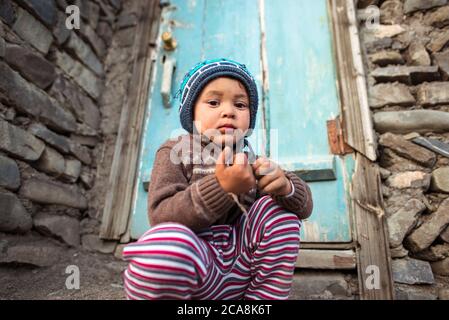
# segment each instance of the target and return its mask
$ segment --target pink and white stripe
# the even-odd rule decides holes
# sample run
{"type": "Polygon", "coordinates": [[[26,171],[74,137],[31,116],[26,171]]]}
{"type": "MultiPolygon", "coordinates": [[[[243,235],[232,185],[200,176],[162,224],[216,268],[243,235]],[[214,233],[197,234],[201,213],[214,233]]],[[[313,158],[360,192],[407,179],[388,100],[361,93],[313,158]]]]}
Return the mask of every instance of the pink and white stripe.
{"type": "Polygon", "coordinates": [[[288,299],[300,242],[299,234],[301,224],[296,215],[287,211],[275,203],[271,197],[265,196],[256,201],[246,215],[242,215],[233,225],[216,225],[197,233],[178,223],[163,223],[151,228],[136,242],[125,247],[123,254],[129,265],[124,274],[125,291],[128,299],[212,299],[216,300],[233,299],[288,299]]]}

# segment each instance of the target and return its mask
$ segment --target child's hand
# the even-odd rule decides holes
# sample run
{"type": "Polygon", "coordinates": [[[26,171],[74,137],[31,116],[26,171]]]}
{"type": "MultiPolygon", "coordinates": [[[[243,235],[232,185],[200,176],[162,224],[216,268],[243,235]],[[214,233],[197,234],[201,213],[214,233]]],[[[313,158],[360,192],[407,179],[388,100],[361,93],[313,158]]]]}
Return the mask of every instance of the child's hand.
{"type": "Polygon", "coordinates": [[[291,184],[289,180],[285,175],[284,171],[274,162],[266,158],[261,157],[256,160],[252,166],[256,177],[258,180],[258,187],[260,191],[270,194],[274,195],[278,195],[282,196],[290,194],[292,192],[292,188],[291,184]]]}
{"type": "Polygon", "coordinates": [[[226,146],[219,156],[216,163],[216,169],[215,174],[219,183],[226,192],[231,192],[235,194],[247,193],[248,191],[256,186],[256,179],[254,176],[252,168],[245,153],[239,153],[234,156],[231,166],[226,166],[227,160],[231,158],[232,154],[232,149],[226,146]]]}

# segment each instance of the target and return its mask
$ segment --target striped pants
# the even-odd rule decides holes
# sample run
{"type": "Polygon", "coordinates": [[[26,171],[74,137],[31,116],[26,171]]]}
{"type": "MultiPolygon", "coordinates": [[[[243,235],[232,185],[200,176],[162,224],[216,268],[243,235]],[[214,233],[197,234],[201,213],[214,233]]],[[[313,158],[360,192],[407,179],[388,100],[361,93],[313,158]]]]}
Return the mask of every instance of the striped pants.
{"type": "Polygon", "coordinates": [[[248,211],[247,215],[243,215],[232,225],[216,225],[195,233],[183,225],[176,223],[162,223],[151,228],[136,242],[124,247],[123,256],[129,263],[124,275],[125,290],[128,299],[215,299],[219,300],[230,299],[288,299],[300,242],[299,234],[301,223],[297,216],[277,205],[271,197],[265,196],[257,200],[248,211]]]}

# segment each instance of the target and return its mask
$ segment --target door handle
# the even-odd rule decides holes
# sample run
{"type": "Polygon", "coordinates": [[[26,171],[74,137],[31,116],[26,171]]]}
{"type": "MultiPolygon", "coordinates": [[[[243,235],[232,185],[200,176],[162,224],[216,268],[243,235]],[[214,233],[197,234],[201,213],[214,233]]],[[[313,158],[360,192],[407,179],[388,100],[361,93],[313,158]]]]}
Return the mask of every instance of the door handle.
{"type": "Polygon", "coordinates": [[[176,62],[175,58],[172,58],[166,57],[163,66],[163,71],[161,87],[161,93],[163,101],[164,107],[166,108],[170,108],[171,100],[171,92],[174,69],[176,68],[176,62]]]}
{"type": "Polygon", "coordinates": [[[171,32],[167,31],[163,33],[161,37],[164,44],[163,48],[167,51],[171,51],[175,50],[177,46],[177,42],[175,38],[173,36],[171,32]]]}

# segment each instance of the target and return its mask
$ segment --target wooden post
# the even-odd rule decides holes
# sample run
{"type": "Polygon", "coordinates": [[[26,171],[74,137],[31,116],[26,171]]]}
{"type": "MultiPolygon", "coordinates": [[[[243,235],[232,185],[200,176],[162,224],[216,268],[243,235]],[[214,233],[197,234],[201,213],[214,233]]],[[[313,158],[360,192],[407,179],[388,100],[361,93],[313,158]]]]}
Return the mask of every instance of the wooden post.
{"type": "Polygon", "coordinates": [[[341,112],[345,141],[356,150],[356,164],[351,186],[351,204],[353,219],[353,238],[356,244],[356,255],[360,294],[361,299],[393,299],[394,297],[391,263],[387,231],[385,220],[379,173],[377,165],[373,163],[377,158],[377,146],[372,123],[372,117],[368,103],[366,79],[363,66],[356,14],[356,7],[353,0],[329,0],[329,11],[331,16],[334,45],[334,53],[337,71],[338,85],[341,104],[341,112]],[[379,286],[375,287],[378,279],[379,286]]]}
{"type": "Polygon", "coordinates": [[[137,11],[140,15],[133,46],[133,61],[132,74],[127,95],[122,110],[113,161],[110,175],[100,231],[100,237],[104,239],[112,239],[126,241],[134,191],[143,124],[146,112],[149,83],[151,78],[152,64],[151,54],[153,49],[151,45],[158,33],[160,14],[159,0],[137,1],[137,11]]]}
{"type": "Polygon", "coordinates": [[[356,252],[360,294],[361,299],[374,299],[389,300],[394,298],[394,293],[391,266],[391,262],[388,237],[385,219],[380,176],[378,166],[359,153],[356,156],[356,163],[352,186],[351,194],[354,217],[354,237],[357,243],[356,252]],[[375,288],[377,281],[379,286],[375,288]]]}
{"type": "Polygon", "coordinates": [[[340,98],[343,124],[343,132],[345,136],[345,141],[353,148],[366,156],[370,160],[375,161],[377,157],[376,149],[377,145],[372,123],[371,114],[368,103],[368,97],[366,85],[366,79],[363,65],[354,4],[352,0],[329,0],[329,9],[332,22],[333,39],[335,63],[337,67],[338,89],[340,98]]]}

